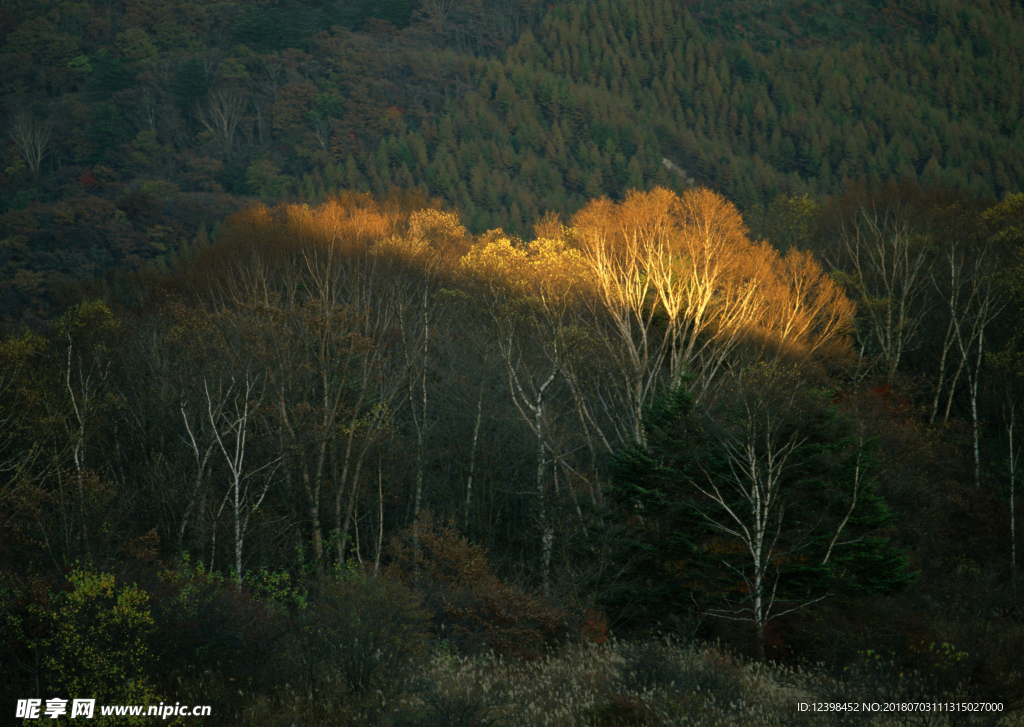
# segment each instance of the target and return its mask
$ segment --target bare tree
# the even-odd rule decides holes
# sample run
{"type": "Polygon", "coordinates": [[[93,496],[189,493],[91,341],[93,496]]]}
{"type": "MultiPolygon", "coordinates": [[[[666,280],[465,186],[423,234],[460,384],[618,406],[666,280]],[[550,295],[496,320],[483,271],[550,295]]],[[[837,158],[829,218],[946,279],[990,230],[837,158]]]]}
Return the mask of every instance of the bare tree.
{"type": "Polygon", "coordinates": [[[550,592],[550,568],[554,538],[554,527],[549,515],[547,487],[548,483],[548,444],[546,428],[549,389],[561,372],[564,361],[564,342],[542,338],[534,339],[543,349],[546,366],[538,372],[531,371],[524,361],[523,340],[510,331],[500,344],[503,359],[508,372],[510,392],[515,405],[534,435],[536,444],[536,465],[534,486],[541,530],[541,580],[545,596],[550,592]]]}
{"type": "Polygon", "coordinates": [[[485,281],[485,298],[496,332],[499,351],[506,370],[512,402],[533,435],[536,456],[533,486],[540,532],[540,570],[542,586],[546,594],[550,589],[550,570],[555,534],[548,487],[553,484],[557,489],[557,477],[551,474],[550,452],[558,462],[558,449],[551,437],[552,399],[574,341],[582,281],[586,280],[586,264],[577,252],[566,248],[563,241],[539,240],[525,248],[513,246],[508,239],[498,238],[473,251],[466,259],[466,268],[485,281]]]}
{"type": "Polygon", "coordinates": [[[986,333],[1008,302],[1005,286],[999,285],[996,279],[998,263],[996,246],[989,241],[955,239],[943,254],[942,269],[946,274],[932,274],[933,283],[944,295],[949,321],[941,358],[938,386],[932,407],[933,421],[937,413],[939,398],[943,392],[947,358],[951,354],[956,355],[956,368],[948,387],[945,415],[948,419],[958,380],[963,375],[966,379],[971,411],[975,485],[980,487],[980,417],[978,407],[981,380],[985,358],[986,333]]]}
{"type": "MultiPolygon", "coordinates": [[[[47,405],[63,430],[72,467],[70,471],[77,496],[76,501],[77,518],[70,516],[66,536],[71,537],[71,530],[78,530],[75,539],[80,539],[82,549],[91,556],[90,522],[86,515],[87,483],[90,478],[89,467],[91,438],[101,412],[110,406],[109,389],[111,383],[113,361],[109,353],[109,348],[102,340],[88,339],[88,335],[108,336],[115,327],[112,313],[104,304],[97,302],[86,302],[71,310],[57,322],[61,340],[60,348],[55,348],[55,363],[61,379],[61,390],[49,392],[47,405]]],[[[59,467],[56,472],[59,485],[63,487],[64,473],[59,467]]]]}
{"type": "Polygon", "coordinates": [[[234,145],[236,130],[243,117],[248,104],[247,94],[244,90],[233,86],[219,86],[209,91],[205,103],[197,104],[196,109],[197,118],[220,146],[225,159],[230,159],[234,145]]]}
{"type": "MultiPolygon", "coordinates": [[[[443,395],[435,397],[437,418],[445,424],[437,429],[433,445],[454,453],[462,479],[462,489],[457,507],[463,527],[472,530],[479,517],[493,514],[492,504],[495,491],[487,485],[495,480],[490,475],[498,474],[480,465],[488,453],[494,451],[494,442],[488,437],[487,429],[499,416],[499,407],[508,401],[504,386],[507,381],[507,374],[496,342],[494,324],[489,311],[474,297],[454,296],[445,302],[445,316],[437,318],[432,337],[432,360],[443,395]]],[[[489,525],[479,524],[480,532],[487,532],[489,525]]],[[[436,512],[438,506],[433,502],[431,506],[436,512]]],[[[507,476],[507,472],[501,472],[499,478],[507,476]]]]}
{"type": "Polygon", "coordinates": [[[873,356],[881,361],[890,380],[895,376],[904,353],[914,346],[918,324],[926,309],[925,290],[928,279],[928,245],[923,237],[913,232],[904,212],[899,210],[881,215],[862,208],[859,218],[850,226],[842,226],[831,247],[822,252],[832,268],[841,272],[843,281],[857,303],[862,323],[856,327],[857,341],[863,361],[873,356]]]}
{"type": "Polygon", "coordinates": [[[14,143],[17,150],[28,166],[34,176],[38,176],[42,162],[50,154],[52,133],[50,124],[46,121],[38,118],[25,109],[19,109],[10,115],[8,121],[8,134],[14,143]]]}
{"type": "Polygon", "coordinates": [[[275,432],[283,466],[282,478],[288,489],[296,488],[304,501],[316,562],[322,566],[327,542],[328,502],[333,499],[333,542],[339,562],[345,560],[357,523],[357,508],[366,458],[390,424],[407,390],[398,302],[405,284],[388,255],[375,250],[373,242],[391,237],[394,216],[377,208],[331,202],[312,211],[304,206],[281,206],[273,218],[265,208],[250,209],[231,233],[245,240],[247,254],[220,274],[207,279],[215,307],[238,334],[239,346],[247,351],[247,361],[257,362],[266,382],[270,406],[264,407],[269,429],[275,432]]]}
{"type": "Polygon", "coordinates": [[[188,491],[187,502],[178,527],[178,548],[180,553],[184,548],[185,536],[196,507],[202,498],[206,490],[212,467],[211,457],[217,444],[216,436],[202,424],[207,421],[208,417],[199,417],[195,425],[190,420],[187,403],[183,400],[180,404],[179,408],[188,438],[185,441],[195,462],[195,473],[188,491]]]}
{"type": "Polygon", "coordinates": [[[272,473],[280,458],[253,467],[247,460],[247,445],[255,418],[256,411],[262,403],[264,392],[260,378],[246,372],[243,383],[239,384],[233,379],[225,390],[222,384],[211,393],[209,382],[204,380],[208,419],[218,448],[223,456],[228,469],[229,485],[218,511],[218,516],[228,502],[232,505],[234,544],[234,566],[236,585],[241,590],[243,577],[243,544],[251,516],[259,509],[272,482],[272,473]],[[269,469],[259,485],[252,486],[253,480],[262,472],[269,469]]]}
{"type": "Polygon", "coordinates": [[[324,152],[329,152],[329,141],[332,131],[332,120],[320,115],[316,115],[311,119],[311,123],[314,137],[324,152]]]}
{"type": "MultiPolygon", "coordinates": [[[[573,219],[573,228],[580,237],[580,245],[594,272],[595,303],[599,306],[593,311],[595,321],[604,329],[599,332],[599,338],[612,344],[607,354],[617,364],[619,379],[610,383],[616,386],[603,403],[607,414],[611,408],[619,410],[623,417],[609,416],[614,427],[620,420],[625,431],[621,431],[618,437],[621,441],[642,441],[641,413],[661,378],[662,364],[668,354],[670,335],[667,330],[659,335],[654,323],[658,308],[649,304],[653,294],[651,277],[646,274],[644,245],[637,235],[627,235],[623,241],[618,238],[615,219],[617,211],[609,200],[602,199],[590,205],[573,219]]],[[[663,225],[656,225],[654,230],[660,232],[663,225]]]]}
{"type": "Polygon", "coordinates": [[[759,658],[765,657],[766,626],[776,618],[824,599],[825,593],[809,591],[798,593],[781,585],[786,569],[797,561],[825,569],[839,547],[858,541],[861,536],[849,536],[851,520],[864,501],[869,483],[870,461],[862,434],[848,439],[843,455],[845,475],[832,474],[828,495],[821,491],[823,483],[815,483],[810,491],[803,487],[798,469],[806,466],[811,438],[820,435],[805,408],[811,403],[790,372],[774,366],[760,365],[737,374],[719,393],[723,398],[709,427],[725,465],[710,459],[700,466],[705,476],[692,479],[697,496],[692,511],[714,532],[740,547],[742,554],[725,545],[711,547],[711,552],[721,552],[723,567],[742,584],[738,597],[722,595],[724,606],[710,608],[708,613],[721,618],[746,621],[754,625],[759,658]]]}
{"type": "Polygon", "coordinates": [[[18,404],[21,398],[20,391],[23,378],[29,374],[28,358],[24,353],[12,349],[5,352],[5,356],[0,357],[0,501],[4,506],[4,511],[11,500],[16,498],[21,483],[28,477],[33,465],[40,457],[43,448],[37,441],[28,446],[21,439],[18,404]]]}
{"type": "Polygon", "coordinates": [[[1019,440],[1018,417],[1024,391],[1024,358],[1013,347],[1009,346],[1002,351],[986,354],[986,364],[992,368],[994,382],[990,382],[989,387],[996,396],[1002,399],[1001,411],[1007,446],[1006,470],[1008,477],[1011,559],[1011,591],[1015,597],[1017,590],[1017,527],[1016,496],[1017,484],[1020,474],[1020,457],[1023,449],[1019,440]]]}
{"type": "MultiPolygon", "coordinates": [[[[433,352],[431,346],[433,331],[442,316],[442,300],[437,294],[438,276],[444,261],[430,245],[430,239],[464,236],[465,232],[453,215],[430,210],[420,210],[411,213],[408,234],[379,242],[375,248],[375,254],[394,267],[394,274],[387,276],[391,282],[390,293],[395,300],[402,333],[408,389],[407,399],[416,437],[416,454],[412,517],[414,521],[418,519],[422,508],[427,442],[435,417],[431,411],[432,405],[428,381],[433,352]]],[[[418,534],[414,530],[414,545],[418,550],[418,534]]]]}
{"type": "Polygon", "coordinates": [[[786,507],[783,485],[789,470],[793,467],[792,455],[806,440],[797,434],[784,435],[782,425],[788,411],[795,403],[795,392],[789,399],[769,404],[754,391],[745,391],[740,403],[739,415],[735,427],[723,432],[720,439],[727,458],[727,476],[697,483],[696,488],[707,501],[717,506],[712,510],[701,508],[697,510],[713,529],[740,542],[747,556],[747,567],[734,568],[749,594],[745,603],[711,611],[714,615],[752,621],[755,627],[759,658],[765,657],[765,629],[771,619],[806,604],[802,603],[777,611],[778,563],[790,551],[781,543],[786,507]]]}
{"type": "Polygon", "coordinates": [[[349,257],[344,267],[333,270],[334,284],[344,295],[346,304],[359,322],[358,331],[363,340],[373,342],[361,351],[355,362],[356,375],[346,382],[350,403],[342,423],[344,438],[337,459],[341,468],[335,479],[335,537],[338,562],[344,562],[351,532],[356,523],[355,511],[363,466],[367,454],[391,423],[393,414],[407,393],[408,359],[387,344],[401,325],[401,301],[403,282],[392,266],[389,254],[372,253],[349,257]]]}
{"type": "Polygon", "coordinates": [[[153,131],[157,131],[157,119],[159,115],[159,108],[160,96],[152,87],[143,87],[140,92],[136,94],[135,99],[136,103],[132,106],[131,113],[140,129],[146,129],[153,131]]]}

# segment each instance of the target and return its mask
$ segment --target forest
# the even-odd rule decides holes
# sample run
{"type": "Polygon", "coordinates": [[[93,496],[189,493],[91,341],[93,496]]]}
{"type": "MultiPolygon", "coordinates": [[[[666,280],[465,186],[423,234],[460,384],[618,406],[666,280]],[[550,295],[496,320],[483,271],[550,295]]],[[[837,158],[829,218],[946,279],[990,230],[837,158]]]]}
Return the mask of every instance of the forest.
{"type": "MultiPolygon", "coordinates": [[[[89,698],[101,705],[210,705],[211,716],[169,724],[589,725],[880,724],[878,713],[800,714],[795,702],[978,703],[982,710],[904,714],[904,724],[1018,724],[1024,714],[1021,458],[1024,408],[1024,125],[1017,81],[1024,15],[1016,2],[811,3],[597,1],[540,5],[530,0],[387,2],[10,2],[0,7],[4,136],[0,211],[0,709],[23,718],[25,701],[89,698]]],[[[96,713],[100,723],[150,724],[153,720],[96,713]]]]}
{"type": "Polygon", "coordinates": [[[390,0],[381,4],[348,0],[103,1],[7,0],[0,9],[0,85],[6,133],[0,151],[0,317],[7,324],[45,319],[52,303],[67,304],[66,288],[81,278],[173,265],[177,251],[213,236],[220,220],[252,197],[316,203],[339,191],[420,190],[458,211],[474,235],[498,227],[523,237],[549,209],[567,217],[601,194],[619,199],[628,188],[711,186],[748,213],[779,195],[841,195],[847,183],[907,179],[994,200],[1024,190],[1024,100],[1016,72],[1024,62],[1024,11],[1015,0],[920,0],[910,3],[857,0],[827,7],[809,0],[775,0],[776,10],[745,0],[718,3],[615,0],[544,5],[532,0],[390,0]]]}

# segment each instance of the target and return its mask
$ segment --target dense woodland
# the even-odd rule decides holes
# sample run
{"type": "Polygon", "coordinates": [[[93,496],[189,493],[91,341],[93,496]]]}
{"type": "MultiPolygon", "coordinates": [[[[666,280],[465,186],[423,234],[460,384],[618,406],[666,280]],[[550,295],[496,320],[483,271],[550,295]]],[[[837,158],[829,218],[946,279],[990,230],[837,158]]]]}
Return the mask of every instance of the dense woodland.
{"type": "MultiPolygon", "coordinates": [[[[217,239],[147,286],[145,304],[122,309],[95,298],[76,304],[39,331],[9,336],[3,344],[5,662],[13,686],[78,684],[129,700],[179,692],[175,678],[214,690],[220,710],[242,709],[217,680],[248,680],[249,691],[284,699],[273,680],[305,680],[309,709],[329,687],[318,682],[360,612],[408,603],[410,640],[432,632],[458,654],[494,650],[510,658],[536,658],[559,643],[655,629],[728,643],[763,660],[823,658],[844,666],[873,653],[927,674],[931,690],[969,686],[1015,707],[1023,636],[1018,566],[1020,430],[1021,194],[988,209],[891,188],[883,199],[850,201],[844,218],[807,234],[816,250],[752,240],[737,209],[715,191],[658,189],[591,201],[564,224],[548,215],[528,243],[495,230],[474,236],[450,213],[408,198],[347,193],[322,205],[253,206],[224,220],[217,239]],[[90,648],[108,654],[102,670],[55,638],[86,616],[75,600],[119,616],[90,648]],[[124,663],[117,629],[137,635],[143,653],[124,663]],[[126,693],[108,685],[125,668],[143,691],[126,693]],[[278,671],[252,674],[273,642],[278,671]],[[196,640],[175,652],[182,628],[196,640]]],[[[808,214],[808,200],[789,200],[784,211],[808,214]]],[[[346,672],[351,691],[368,688],[346,672]]]]}
{"type": "MultiPolygon", "coordinates": [[[[213,723],[451,725],[748,723],[742,659],[786,665],[769,679],[823,698],[968,699],[1004,703],[1003,715],[943,715],[936,723],[991,723],[1024,706],[1021,463],[1024,411],[1024,130],[1018,69],[1024,21],[1019,3],[779,3],[775,10],[749,3],[297,2],[7,4],[0,8],[0,56],[6,129],[0,207],[0,686],[5,711],[17,698],[96,695],[103,704],[177,702],[214,705],[213,723]]],[[[788,708],[757,724],[821,724],[788,708]]]]}
{"type": "Polygon", "coordinates": [[[828,7],[813,2],[633,3],[622,0],[543,6],[533,0],[347,2],[234,0],[218,3],[124,1],[67,3],[10,0],[0,8],[0,87],[6,124],[0,171],[0,313],[6,321],[38,320],[74,278],[172,264],[177,251],[212,234],[217,222],[251,196],[317,203],[339,190],[419,189],[456,209],[473,234],[497,227],[524,236],[548,209],[568,216],[601,194],[618,198],[629,188],[712,186],[747,212],[779,194],[839,194],[850,180],[906,179],[958,188],[989,200],[1024,189],[1024,100],[1017,76],[1024,39],[1024,12],[1018,2],[937,0],[898,4],[861,0],[828,7]]]}

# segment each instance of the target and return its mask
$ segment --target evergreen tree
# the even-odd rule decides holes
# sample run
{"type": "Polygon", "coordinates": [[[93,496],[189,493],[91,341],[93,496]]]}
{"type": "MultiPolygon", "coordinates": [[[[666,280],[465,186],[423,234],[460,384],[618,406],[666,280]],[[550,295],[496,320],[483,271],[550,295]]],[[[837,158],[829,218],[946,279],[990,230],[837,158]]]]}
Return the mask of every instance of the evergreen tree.
{"type": "Polygon", "coordinates": [[[896,592],[906,588],[916,575],[907,571],[908,558],[878,533],[892,516],[874,487],[875,447],[839,409],[788,370],[763,364],[746,371],[725,386],[717,401],[701,412],[683,385],[656,399],[644,414],[646,442],[617,452],[613,459],[615,478],[614,499],[630,533],[626,546],[636,564],[629,593],[634,604],[615,604],[641,622],[667,619],[687,603],[715,617],[750,622],[755,629],[758,654],[765,657],[765,628],[774,618],[836,594],[851,596],[896,592]]]}

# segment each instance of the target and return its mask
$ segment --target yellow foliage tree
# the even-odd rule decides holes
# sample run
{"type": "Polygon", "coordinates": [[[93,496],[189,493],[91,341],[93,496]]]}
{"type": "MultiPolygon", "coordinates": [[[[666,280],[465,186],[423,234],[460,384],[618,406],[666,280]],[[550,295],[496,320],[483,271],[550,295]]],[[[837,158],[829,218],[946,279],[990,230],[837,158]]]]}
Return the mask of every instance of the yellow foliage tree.
{"type": "Polygon", "coordinates": [[[53,696],[59,695],[74,699],[96,699],[95,719],[97,724],[144,724],[150,721],[147,717],[127,717],[105,718],[100,714],[99,705],[150,705],[160,700],[146,674],[146,667],[152,665],[153,658],[149,651],[148,638],[154,627],[147,594],[133,585],[117,587],[114,575],[76,569],[68,578],[73,590],[56,594],[41,615],[49,632],[39,645],[45,648],[43,663],[49,675],[47,684],[53,696]]]}
{"type": "Polygon", "coordinates": [[[795,251],[783,258],[767,244],[752,242],[737,208],[720,195],[707,189],[692,189],[679,194],[659,188],[646,192],[632,190],[620,204],[601,197],[573,216],[567,235],[588,262],[594,282],[596,320],[603,325],[610,348],[607,357],[618,365],[624,387],[618,396],[628,417],[631,439],[641,441],[640,414],[666,375],[672,384],[686,371],[696,376],[698,397],[741,343],[755,343],[764,352],[766,342],[781,353],[807,355],[841,346],[853,311],[850,303],[811,257],[795,251]]]}

